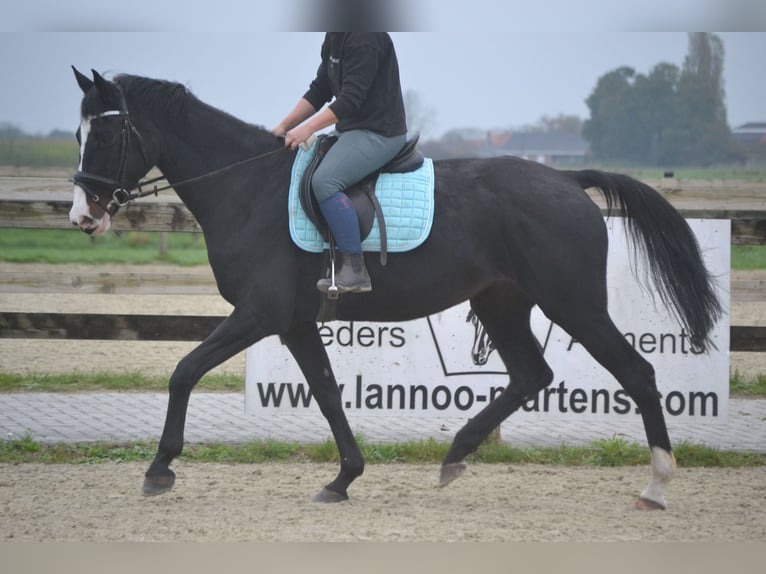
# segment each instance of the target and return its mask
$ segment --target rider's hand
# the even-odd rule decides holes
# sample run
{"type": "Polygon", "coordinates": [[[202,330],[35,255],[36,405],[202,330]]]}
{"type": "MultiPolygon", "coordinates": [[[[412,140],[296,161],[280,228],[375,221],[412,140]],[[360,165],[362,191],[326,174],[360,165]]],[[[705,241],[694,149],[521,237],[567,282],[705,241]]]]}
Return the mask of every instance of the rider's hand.
{"type": "Polygon", "coordinates": [[[315,131],[305,123],[288,131],[285,135],[285,146],[293,150],[297,149],[297,147],[307,141],[315,131]]]}

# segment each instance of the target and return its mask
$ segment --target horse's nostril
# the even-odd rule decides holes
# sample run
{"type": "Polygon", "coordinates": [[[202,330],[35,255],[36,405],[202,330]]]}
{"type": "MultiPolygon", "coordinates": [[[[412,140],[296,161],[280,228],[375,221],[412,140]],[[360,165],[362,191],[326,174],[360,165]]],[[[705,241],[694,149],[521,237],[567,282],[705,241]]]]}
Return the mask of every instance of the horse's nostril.
{"type": "Polygon", "coordinates": [[[82,215],[79,217],[79,221],[76,225],[84,232],[89,235],[93,234],[97,227],[94,220],[88,216],[82,215]]]}

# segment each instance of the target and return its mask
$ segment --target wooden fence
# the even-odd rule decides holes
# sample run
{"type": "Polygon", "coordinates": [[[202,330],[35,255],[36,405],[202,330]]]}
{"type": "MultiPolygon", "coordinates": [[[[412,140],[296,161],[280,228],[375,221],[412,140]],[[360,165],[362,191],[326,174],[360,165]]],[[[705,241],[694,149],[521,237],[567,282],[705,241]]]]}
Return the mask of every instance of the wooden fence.
{"type": "MultiPolygon", "coordinates": [[[[220,316],[177,316],[136,314],[54,313],[9,312],[0,310],[0,338],[83,339],[165,341],[199,341],[208,335],[224,318],[220,316]]],[[[95,270],[91,273],[63,273],[52,268],[44,273],[29,271],[16,272],[0,278],[0,290],[18,292],[65,292],[94,293],[149,292],[173,294],[182,289],[184,293],[207,294],[217,293],[211,273],[180,269],[172,272],[106,273],[95,270]]],[[[60,193],[59,188],[42,192],[20,188],[19,178],[0,178],[0,228],[52,229],[73,229],[67,218],[72,195],[60,193]],[[9,180],[14,186],[9,190],[9,180]]],[[[725,200],[705,201],[705,207],[693,207],[678,201],[676,206],[686,218],[731,219],[733,244],[766,244],[766,204],[739,189],[725,200]]],[[[120,213],[115,224],[122,230],[177,232],[200,232],[197,223],[182,203],[173,195],[158,198],[147,198],[120,213]]],[[[730,351],[766,352],[766,327],[752,326],[731,326],[730,351]]],[[[49,189],[37,182],[35,189],[49,189]]],[[[719,189],[717,195],[726,194],[719,189]]]]}

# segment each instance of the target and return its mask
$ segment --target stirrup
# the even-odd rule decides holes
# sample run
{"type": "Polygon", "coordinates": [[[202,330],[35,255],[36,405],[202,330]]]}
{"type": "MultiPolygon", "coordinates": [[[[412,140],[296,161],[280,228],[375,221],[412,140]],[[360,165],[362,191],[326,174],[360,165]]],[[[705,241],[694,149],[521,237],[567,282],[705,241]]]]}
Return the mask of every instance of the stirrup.
{"type": "Polygon", "coordinates": [[[327,294],[328,299],[333,300],[337,300],[339,296],[339,292],[338,288],[336,284],[335,275],[336,275],[335,270],[335,250],[331,244],[330,257],[330,285],[328,289],[327,294]]]}
{"type": "Polygon", "coordinates": [[[334,237],[328,227],[329,250],[330,260],[330,285],[326,294],[329,300],[337,300],[339,296],[339,290],[336,283],[336,269],[335,265],[336,261],[336,253],[334,237]]]}

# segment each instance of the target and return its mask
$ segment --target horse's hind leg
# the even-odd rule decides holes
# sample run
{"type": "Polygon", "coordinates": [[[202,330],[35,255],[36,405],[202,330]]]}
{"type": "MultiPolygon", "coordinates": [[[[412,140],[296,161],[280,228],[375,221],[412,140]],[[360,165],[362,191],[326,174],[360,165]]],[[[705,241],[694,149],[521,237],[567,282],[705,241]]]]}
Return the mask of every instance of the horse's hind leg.
{"type": "Polygon", "coordinates": [[[364,467],[363,456],[356,442],[342,407],[341,396],[324,346],[315,323],[311,322],[294,325],[282,337],[305,376],[313,396],[329,424],[338,448],[340,457],[340,471],[336,479],[327,485],[312,498],[313,502],[338,502],[348,499],[347,489],[351,482],[363,473],[364,467]]]}
{"type": "Polygon", "coordinates": [[[556,321],[602,365],[614,376],[640,409],[651,454],[652,477],[648,486],[641,494],[636,505],[638,509],[665,509],[666,505],[664,494],[667,485],[675,471],[676,466],[661,405],[661,396],[657,389],[653,367],[630,345],[613,323],[606,310],[588,313],[585,306],[579,306],[575,312],[564,319],[556,321]]]}
{"type": "Polygon", "coordinates": [[[444,486],[461,475],[466,467],[464,460],[467,455],[475,451],[491,431],[522,405],[525,400],[550,384],[554,375],[543,357],[542,349],[531,330],[530,319],[532,303],[499,285],[487,290],[471,300],[471,306],[484,326],[510,374],[510,383],[500,395],[458,431],[441,468],[440,484],[444,486]]]}
{"type": "Polygon", "coordinates": [[[182,453],[184,438],[184,429],[189,400],[193,388],[205,373],[263,337],[265,333],[257,328],[255,318],[248,312],[243,312],[237,308],[209,337],[179,362],[169,381],[169,398],[165,424],[155,458],[146,473],[143,488],[144,495],[160,494],[171,490],[175,480],[175,473],[168,467],[174,458],[182,453]]]}

